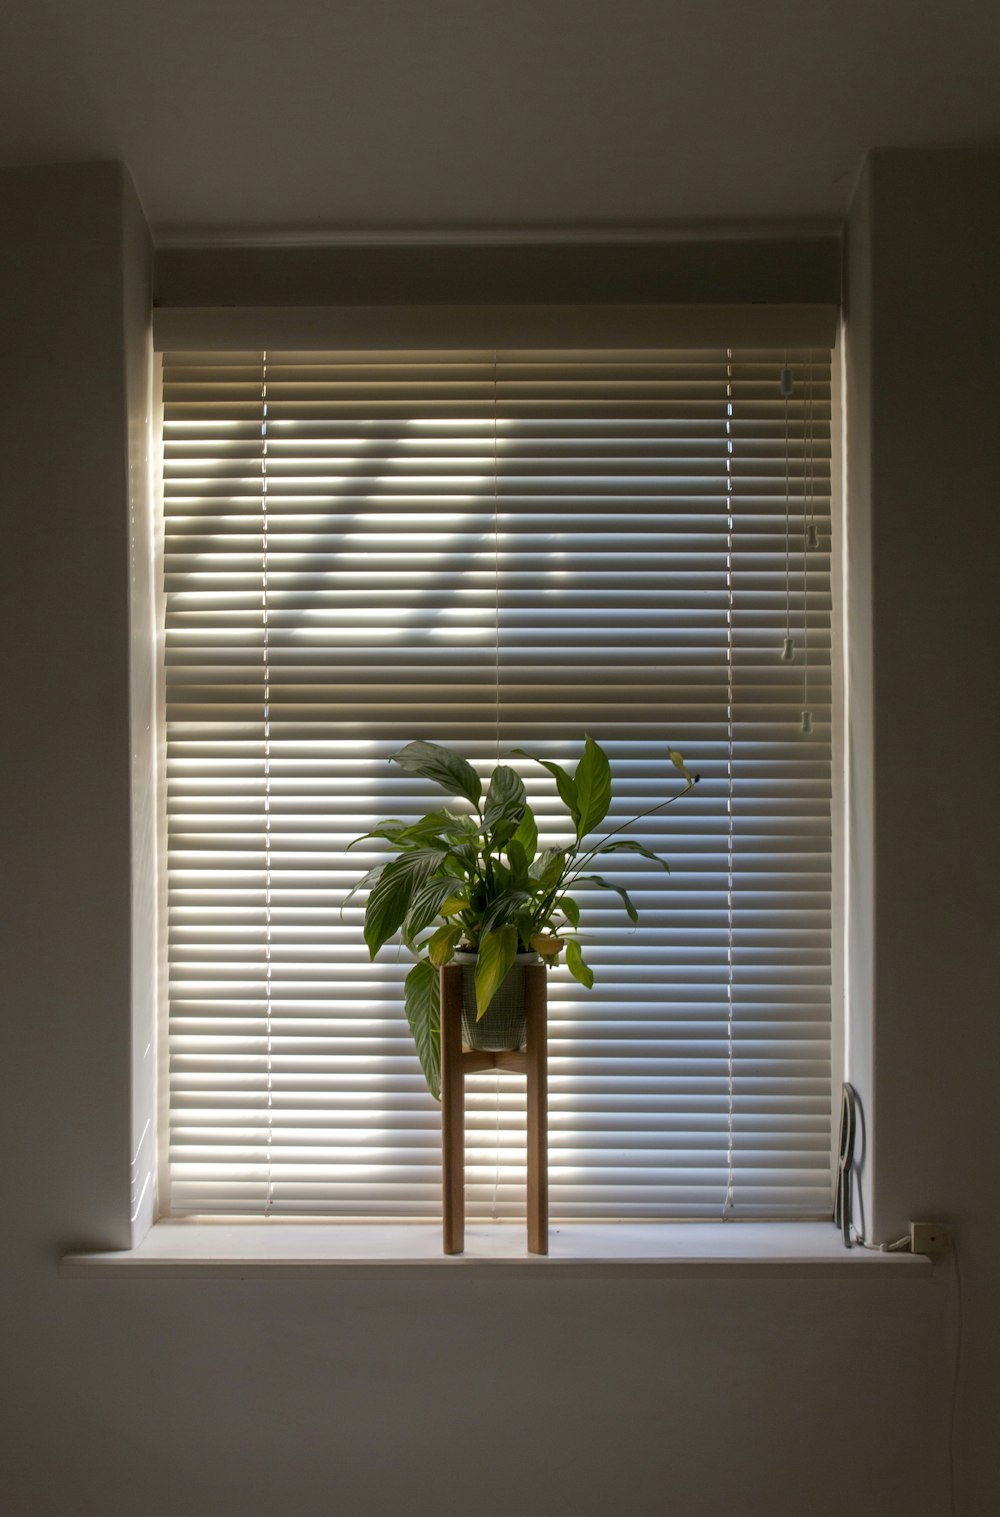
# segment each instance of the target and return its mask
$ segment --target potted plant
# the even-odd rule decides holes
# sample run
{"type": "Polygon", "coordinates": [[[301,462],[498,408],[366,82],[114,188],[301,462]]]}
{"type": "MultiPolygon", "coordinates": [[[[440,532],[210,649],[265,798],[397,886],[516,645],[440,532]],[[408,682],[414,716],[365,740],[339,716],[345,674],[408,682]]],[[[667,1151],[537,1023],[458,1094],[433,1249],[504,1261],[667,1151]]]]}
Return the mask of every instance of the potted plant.
{"type": "Polygon", "coordinates": [[[413,823],[387,818],[348,846],[375,839],[396,849],[396,857],[371,869],[346,898],[367,888],[364,933],[371,957],[398,932],[417,960],[405,979],[405,1010],[427,1083],[435,1099],[440,1099],[439,967],[455,960],[468,963],[464,1035],[473,1046],[516,1047],[518,1033],[519,963],[538,956],[550,966],[565,952],[567,968],[588,989],[594,977],[581,952],[580,909],[572,893],[575,887],[599,888],[617,893],[631,921],[638,922],[638,913],[626,890],[591,871],[599,857],[625,852],[639,853],[668,870],[667,862],[636,839],[618,835],[639,820],[661,811],[690,791],[699,778],[689,772],[680,753],[668,748],[668,758],[685,783],[677,794],[595,839],[593,834],[607,816],[611,798],[611,772],[607,755],[589,736],[573,775],[557,763],[514,749],[513,756],[535,760],[553,776],[573,835],[568,843],[538,849],[538,829],[521,779],[513,767],[497,764],[485,792],[476,769],[456,752],[432,742],[414,741],[391,758],[403,771],[435,782],[449,796],[463,799],[471,809],[438,808],[413,823]]]}

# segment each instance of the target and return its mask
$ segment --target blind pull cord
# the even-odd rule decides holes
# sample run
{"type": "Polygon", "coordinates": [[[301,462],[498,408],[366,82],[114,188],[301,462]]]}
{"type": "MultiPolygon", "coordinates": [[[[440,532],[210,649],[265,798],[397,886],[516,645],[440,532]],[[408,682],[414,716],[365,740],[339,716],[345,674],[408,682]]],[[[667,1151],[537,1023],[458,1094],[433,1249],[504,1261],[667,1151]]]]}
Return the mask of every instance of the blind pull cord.
{"type": "Polygon", "coordinates": [[[816,529],[813,517],[814,485],[814,447],[812,349],[807,353],[807,426],[806,447],[804,523],[802,559],[803,589],[803,708],[800,715],[800,731],[808,737],[813,732],[813,718],[809,703],[809,568],[808,557],[810,549],[816,546],[816,529]]]}
{"type": "Polygon", "coordinates": [[[734,775],[734,738],[733,715],[734,694],[733,583],[733,540],[734,532],[732,456],[733,452],[732,425],[733,410],[732,349],[727,349],[726,416],[726,472],[727,540],[726,574],[727,594],[727,750],[726,767],[727,851],[727,978],[726,986],[727,1046],[727,1163],[726,1189],[722,1215],[724,1221],[731,1216],[735,1207],[735,1157],[734,962],[734,775]]]}
{"type": "Polygon", "coordinates": [[[793,374],[788,364],[787,349],[784,356],[784,364],[780,372],[780,392],[784,402],[785,505],[785,635],[781,656],[783,662],[793,662],[795,650],[791,630],[790,591],[790,506],[789,441],[789,399],[793,392],[793,374]]]}
{"type": "Polygon", "coordinates": [[[265,920],[266,1092],[267,1096],[266,1165],[266,1189],[265,1216],[271,1215],[273,1200],[273,1169],[272,1165],[273,1117],[272,1027],[271,860],[270,765],[270,701],[268,567],[269,543],[267,456],[268,452],[267,414],[267,352],[263,356],[262,380],[261,461],[262,495],[262,596],[263,652],[264,784],[265,920]]]}
{"type": "MultiPolygon", "coordinates": [[[[495,628],[495,716],[496,762],[501,763],[501,691],[500,668],[500,571],[498,481],[498,353],[494,348],[493,357],[493,506],[494,536],[495,628]]],[[[501,1113],[501,1076],[498,1068],[495,1073],[495,1174],[491,1213],[492,1221],[498,1221],[498,1203],[501,1135],[500,1117],[501,1113]]]]}

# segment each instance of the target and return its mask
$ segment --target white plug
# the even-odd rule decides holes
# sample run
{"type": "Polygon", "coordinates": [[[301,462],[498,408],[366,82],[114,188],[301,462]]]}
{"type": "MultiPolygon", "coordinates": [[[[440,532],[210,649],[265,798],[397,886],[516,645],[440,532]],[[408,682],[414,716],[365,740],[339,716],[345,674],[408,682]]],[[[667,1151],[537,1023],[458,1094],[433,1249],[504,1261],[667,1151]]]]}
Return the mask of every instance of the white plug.
{"type": "Polygon", "coordinates": [[[950,1252],[952,1245],[952,1232],[950,1226],[942,1223],[920,1222],[911,1222],[911,1252],[933,1258],[942,1258],[950,1252]]]}

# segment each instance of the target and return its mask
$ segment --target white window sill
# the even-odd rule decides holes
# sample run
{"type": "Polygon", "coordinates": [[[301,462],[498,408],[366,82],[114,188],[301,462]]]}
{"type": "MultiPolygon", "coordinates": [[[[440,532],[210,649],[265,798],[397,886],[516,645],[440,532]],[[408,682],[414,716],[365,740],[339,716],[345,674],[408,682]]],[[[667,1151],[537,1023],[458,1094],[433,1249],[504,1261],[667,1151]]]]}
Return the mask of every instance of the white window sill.
{"type": "Polygon", "coordinates": [[[171,1221],[158,1222],[134,1251],[69,1253],[59,1265],[64,1278],[337,1278],[413,1275],[427,1277],[439,1271],[458,1271],[466,1279],[524,1279],[555,1275],[581,1278],[642,1277],[787,1273],[810,1275],[859,1271],[871,1279],[886,1269],[904,1270],[910,1279],[929,1278],[928,1259],[901,1253],[883,1254],[859,1248],[845,1249],[832,1223],[557,1223],[550,1230],[550,1253],[546,1256],[527,1255],[522,1223],[475,1223],[466,1228],[466,1252],[458,1256],[442,1255],[440,1226],[433,1223],[306,1223],[278,1221],[248,1223],[171,1221]]]}

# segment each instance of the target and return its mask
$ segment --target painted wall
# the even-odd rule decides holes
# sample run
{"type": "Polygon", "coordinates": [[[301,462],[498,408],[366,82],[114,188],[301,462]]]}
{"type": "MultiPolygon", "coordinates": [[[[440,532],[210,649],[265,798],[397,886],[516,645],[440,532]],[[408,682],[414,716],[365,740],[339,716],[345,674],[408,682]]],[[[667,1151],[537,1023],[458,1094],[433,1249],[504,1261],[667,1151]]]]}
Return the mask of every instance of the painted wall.
{"type": "MultiPolygon", "coordinates": [[[[140,405],[144,322],[135,315],[148,254],[125,177],[110,165],[0,175],[0,301],[5,543],[2,649],[11,734],[3,748],[3,950],[5,1002],[3,1153],[4,1418],[0,1419],[0,1491],[11,1517],[244,1517],[412,1514],[598,1513],[839,1517],[848,1501],[918,1517],[947,1512],[947,1429],[955,1321],[951,1269],[895,1271],[630,1281],[478,1280],[69,1282],[55,1272],[63,1248],[129,1242],[131,981],[129,583],[130,483],[127,396],[140,405]]],[[[960,1229],[968,1333],[958,1447],[964,1514],[988,1517],[1000,1492],[992,1431],[998,1302],[991,1176],[991,1097],[997,1050],[981,915],[986,750],[983,619],[990,455],[987,393],[1000,333],[981,339],[994,230],[981,208],[995,165],[887,155],[871,165],[869,222],[855,225],[849,267],[865,259],[871,282],[852,361],[870,373],[865,417],[847,414],[855,446],[868,448],[873,572],[874,872],[874,1132],[878,1155],[873,1220],[891,1230],[910,1214],[952,1216],[960,1229]],[[933,727],[936,771],[921,746],[933,727]]]]}
{"type": "Polygon", "coordinates": [[[995,1374],[1000,1348],[1000,1214],[997,1207],[996,1075],[1000,1067],[997,910],[998,809],[992,795],[1000,730],[996,674],[1000,496],[994,457],[1000,392],[1000,152],[876,153],[860,188],[869,234],[847,267],[866,263],[868,481],[872,554],[874,766],[871,791],[874,819],[874,1084],[870,1137],[875,1156],[872,1228],[878,1237],[895,1237],[917,1214],[954,1222],[958,1234],[968,1321],[963,1443],[967,1510],[977,1514],[1000,1510],[1000,1395],[995,1374]]]}

